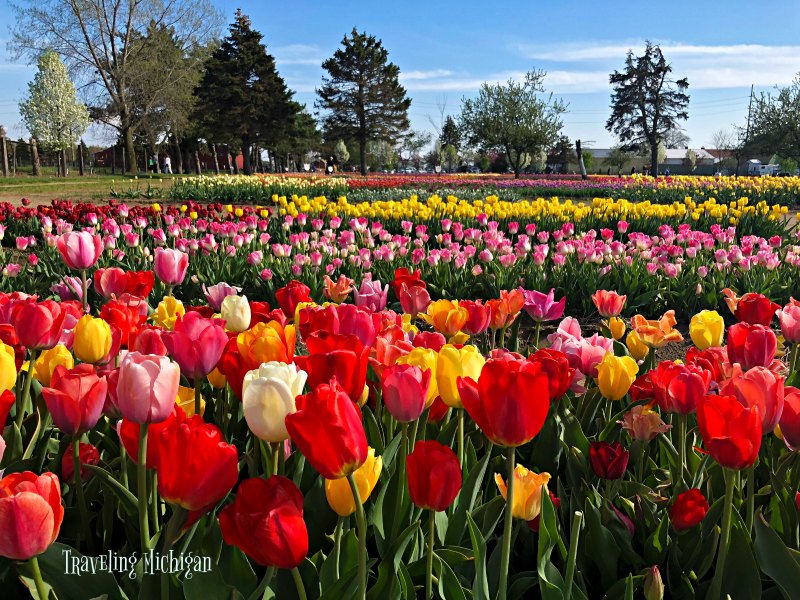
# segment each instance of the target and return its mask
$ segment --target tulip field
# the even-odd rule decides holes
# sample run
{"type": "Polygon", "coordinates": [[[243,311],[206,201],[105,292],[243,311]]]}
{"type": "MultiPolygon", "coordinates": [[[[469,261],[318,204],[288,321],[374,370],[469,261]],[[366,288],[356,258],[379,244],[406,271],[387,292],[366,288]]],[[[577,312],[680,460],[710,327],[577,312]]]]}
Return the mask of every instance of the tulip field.
{"type": "Polygon", "coordinates": [[[447,175],[452,194],[390,179],[383,186],[339,178],[178,180],[171,202],[148,204],[54,202],[36,207],[0,205],[0,598],[75,599],[382,599],[511,600],[796,598],[800,587],[800,243],[786,212],[795,178],[779,183],[679,178],[668,184],[638,178],[624,194],[535,198],[508,193],[518,182],[498,177],[491,193],[476,195],[447,175]],[[238,185],[252,191],[212,191],[238,185]]]}

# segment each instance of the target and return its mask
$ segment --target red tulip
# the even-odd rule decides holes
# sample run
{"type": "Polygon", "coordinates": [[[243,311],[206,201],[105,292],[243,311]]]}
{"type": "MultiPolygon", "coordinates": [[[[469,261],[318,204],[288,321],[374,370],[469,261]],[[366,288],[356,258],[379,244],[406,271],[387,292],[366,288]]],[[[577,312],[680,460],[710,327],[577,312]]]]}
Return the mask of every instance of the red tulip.
{"type": "Polygon", "coordinates": [[[732,377],[721,384],[719,390],[719,394],[735,396],[744,407],[758,407],[760,416],[762,420],[762,430],[764,434],[771,432],[779,423],[784,407],[784,382],[783,377],[764,367],[754,367],[743,373],[739,364],[733,366],[732,377]]]}
{"type": "Polygon", "coordinates": [[[162,333],[162,340],[170,355],[180,367],[183,375],[191,381],[195,382],[209,374],[217,365],[228,342],[228,337],[225,332],[224,321],[217,319],[207,319],[196,313],[190,312],[176,319],[173,331],[162,333]]]}
{"type": "Polygon", "coordinates": [[[465,409],[491,442],[503,446],[515,447],[526,443],[537,435],[543,426],[549,409],[550,387],[548,374],[541,365],[534,362],[520,361],[488,360],[484,366],[477,382],[469,378],[458,378],[457,387],[465,409]]]}
{"type": "Polygon", "coordinates": [[[15,405],[16,398],[12,390],[4,390],[0,396],[0,433],[4,429],[7,418],[10,412],[11,407],[15,405]]]}
{"type": "MultiPolygon", "coordinates": [[[[249,302],[251,313],[251,320],[249,326],[251,328],[256,324],[260,322],[267,322],[274,319],[270,313],[270,306],[268,302],[251,301],[249,302]]],[[[278,311],[284,319],[286,318],[282,311],[278,311]]],[[[285,322],[280,324],[285,325],[285,322]]]]}
{"type": "Polygon", "coordinates": [[[800,449],[800,389],[792,386],[786,386],[784,390],[784,404],[782,413],[780,419],[780,429],[784,441],[789,448],[795,450],[800,449]]]}
{"type": "Polygon", "coordinates": [[[433,510],[438,512],[447,509],[455,499],[461,489],[462,481],[462,474],[459,461],[452,449],[434,440],[417,442],[413,450],[406,458],[407,477],[410,497],[413,503],[420,508],[433,510]]]}
{"type": "Polygon", "coordinates": [[[331,334],[322,331],[305,338],[309,355],[295,357],[295,363],[308,374],[308,385],[312,389],[323,383],[328,383],[335,377],[338,383],[353,401],[361,403],[365,388],[370,348],[363,345],[356,336],[331,334]]]}
{"type": "Polygon", "coordinates": [[[26,350],[20,343],[14,326],[9,323],[2,323],[0,326],[0,341],[14,349],[16,370],[19,372],[25,360],[26,350]]]}
{"type": "Polygon", "coordinates": [[[681,414],[689,414],[695,411],[698,402],[706,395],[711,379],[711,374],[695,365],[681,365],[667,360],[660,363],[657,368],[649,372],[649,378],[652,385],[656,402],[662,411],[681,414]]]}
{"type": "Polygon", "coordinates": [[[238,478],[238,455],[236,447],[225,442],[218,427],[209,423],[204,423],[201,416],[196,415],[186,420],[176,424],[159,437],[159,457],[156,468],[159,493],[164,500],[192,512],[201,514],[207,512],[233,488],[238,478]]]}
{"type": "Polygon", "coordinates": [[[325,307],[309,306],[302,309],[299,313],[299,320],[298,329],[304,339],[317,332],[324,331],[332,334],[355,335],[366,346],[373,346],[376,336],[375,325],[371,313],[367,310],[351,304],[344,304],[336,305],[332,304],[325,307]]]}
{"type": "Polygon", "coordinates": [[[547,373],[549,382],[549,393],[550,401],[553,402],[560,400],[570,387],[576,369],[570,367],[568,358],[564,353],[553,349],[546,348],[535,351],[528,359],[529,361],[540,364],[543,370],[547,373]]]}
{"type": "Polygon", "coordinates": [[[368,446],[361,419],[361,411],[337,382],[333,381],[329,384],[319,385],[308,394],[296,397],[297,412],[285,416],[285,424],[291,438],[312,466],[326,479],[337,479],[348,475],[360,467],[367,458],[368,446]]]}
{"type": "Polygon", "coordinates": [[[669,511],[670,520],[674,528],[679,531],[687,530],[696,526],[704,519],[709,510],[709,504],[701,491],[696,488],[692,488],[678,495],[669,511]]]}
{"type": "Polygon", "coordinates": [[[691,346],[688,350],[686,356],[686,364],[694,364],[711,373],[712,380],[719,383],[730,369],[730,362],[729,362],[726,348],[722,347],[712,347],[702,351],[698,350],[695,346],[691,346]]]}
{"type": "Polygon", "coordinates": [[[447,414],[451,407],[443,402],[440,396],[437,396],[429,408],[428,415],[428,423],[439,423],[447,414]]]}
{"type": "Polygon", "coordinates": [[[383,401],[390,414],[400,422],[407,423],[416,420],[424,412],[432,372],[428,369],[423,370],[416,366],[401,364],[396,364],[387,368],[383,371],[382,384],[383,401]]]}
{"type": "Polygon", "coordinates": [[[61,337],[66,313],[57,302],[49,300],[38,302],[33,298],[15,305],[12,315],[12,323],[15,328],[20,344],[31,350],[39,350],[51,348],[57,344],[61,337]]]}
{"type": "Polygon", "coordinates": [[[414,286],[410,287],[403,283],[397,293],[403,312],[410,315],[415,316],[426,311],[431,302],[430,294],[424,286],[414,286]]]}
{"type": "Polygon", "coordinates": [[[616,291],[598,290],[592,296],[592,300],[600,315],[605,318],[617,316],[621,313],[627,299],[627,295],[619,295],[616,291]]]}
{"type": "Polygon", "coordinates": [[[743,469],[752,466],[758,456],[762,438],[762,429],[761,418],[757,407],[746,408],[733,396],[708,395],[698,404],[697,411],[698,424],[706,449],[720,465],[733,469],[743,469]]]}
{"type": "Polygon", "coordinates": [[[93,266],[97,261],[101,255],[103,250],[103,244],[101,236],[85,231],[72,231],[62,234],[57,241],[57,248],[64,262],[69,268],[77,270],[85,270],[93,266]]]}
{"type": "Polygon", "coordinates": [[[486,331],[489,325],[491,316],[491,311],[489,306],[485,305],[478,301],[461,300],[458,305],[468,311],[468,318],[462,330],[469,335],[476,335],[486,331]]]}
{"type": "MultiPolygon", "coordinates": [[[[186,420],[185,412],[175,403],[171,413],[164,421],[148,424],[148,438],[146,462],[146,469],[157,469],[160,456],[159,452],[160,448],[159,440],[162,432],[169,431],[178,424],[186,420]]],[[[120,441],[132,462],[138,465],[139,432],[139,424],[126,419],[121,419],[117,424],[117,431],[120,441]]]]}
{"type": "Polygon", "coordinates": [[[766,326],[757,324],[753,325],[741,322],[731,326],[728,330],[727,352],[730,363],[739,363],[744,370],[757,366],[768,367],[774,359],[777,347],[777,339],[774,333],[766,326]]]}
{"type": "Polygon", "coordinates": [[[136,337],[139,328],[146,320],[146,315],[143,316],[135,305],[128,304],[117,300],[111,300],[104,305],[100,311],[100,317],[110,325],[118,330],[120,334],[120,345],[124,348],[129,348],[131,339],[136,337]]]}
{"type": "Polygon", "coordinates": [[[415,347],[420,347],[433,350],[438,353],[446,343],[446,338],[440,332],[422,332],[415,335],[412,341],[412,345],[415,347]]]}
{"type": "Polygon", "coordinates": [[[144,354],[149,354],[161,356],[168,356],[168,351],[162,339],[163,330],[150,326],[144,326],[135,333],[132,333],[130,340],[130,347],[137,352],[144,354]]]}
{"type": "Polygon", "coordinates": [[[13,560],[25,561],[42,553],[57,539],[64,514],[64,509],[61,503],[61,493],[58,479],[53,473],[47,472],[38,476],[31,471],[11,473],[0,480],[0,555],[13,560]]]}
{"type": "Polygon", "coordinates": [[[655,400],[655,391],[650,376],[652,370],[639,376],[630,387],[629,392],[633,403],[638,403],[648,401],[655,400]]]}
{"type": "Polygon", "coordinates": [[[94,284],[94,289],[104,298],[109,299],[114,296],[118,296],[126,291],[127,280],[128,278],[126,271],[118,267],[96,269],[93,276],[94,284]]]}
{"type": "Polygon", "coordinates": [[[599,478],[609,480],[614,480],[622,478],[626,470],[630,454],[628,450],[624,449],[619,442],[615,442],[596,441],[590,443],[589,453],[590,461],[593,471],[599,478]]]}
{"type": "Polygon", "coordinates": [[[131,271],[127,272],[126,282],[124,292],[133,296],[143,298],[147,298],[151,292],[154,286],[155,280],[154,272],[150,270],[145,271],[131,271]]]}
{"type": "Polygon", "coordinates": [[[426,283],[421,278],[421,271],[418,270],[412,273],[406,267],[402,267],[395,270],[394,278],[391,282],[395,294],[399,299],[401,288],[404,284],[408,288],[419,287],[426,288],[426,283]]]}
{"type": "Polygon", "coordinates": [[[268,479],[252,478],[243,481],[238,488],[234,502],[225,507],[219,514],[220,527],[225,543],[236,546],[260,565],[285,569],[292,569],[302,563],[308,553],[308,533],[303,517],[303,495],[291,480],[280,476],[273,476],[268,479]]]}
{"type": "MultiPolygon", "coordinates": [[[[79,445],[79,458],[81,466],[81,479],[85,481],[89,479],[92,475],[92,471],[83,467],[83,465],[98,465],[100,458],[99,450],[92,444],[80,442],[79,445]]],[[[62,480],[71,484],[74,482],[74,468],[73,449],[74,441],[67,446],[62,457],[61,468],[61,476],[62,480]]]]}
{"type": "Polygon", "coordinates": [[[289,320],[294,319],[297,305],[302,302],[310,302],[310,288],[304,284],[296,280],[292,280],[285,286],[277,290],[276,297],[278,304],[285,315],[289,320]]]}
{"type": "Polygon", "coordinates": [[[107,382],[105,377],[98,377],[94,367],[88,364],[80,364],[72,369],[68,369],[62,365],[56,366],[51,377],[50,387],[42,388],[42,395],[55,424],[61,431],[68,435],[80,435],[92,429],[98,421],[105,403],[107,391],[107,382]]]}
{"type": "Polygon", "coordinates": [[[781,307],[777,304],[770,301],[767,297],[762,294],[756,293],[746,293],[740,297],[736,297],[734,293],[727,289],[722,291],[727,293],[726,302],[734,315],[738,321],[755,325],[769,326],[776,312],[781,307]]]}

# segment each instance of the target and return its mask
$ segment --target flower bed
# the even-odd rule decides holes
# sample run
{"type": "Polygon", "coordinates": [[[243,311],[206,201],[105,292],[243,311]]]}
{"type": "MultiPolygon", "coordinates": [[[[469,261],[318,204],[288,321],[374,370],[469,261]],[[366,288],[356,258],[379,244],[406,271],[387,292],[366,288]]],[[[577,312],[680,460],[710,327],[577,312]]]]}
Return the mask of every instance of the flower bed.
{"type": "Polygon", "coordinates": [[[305,195],[309,197],[325,196],[332,201],[345,194],[353,202],[399,200],[413,196],[453,195],[472,200],[495,195],[507,201],[560,197],[569,199],[620,198],[638,202],[645,201],[661,204],[681,202],[688,196],[699,203],[712,198],[724,204],[748,197],[755,203],[762,202],[796,205],[800,194],[800,177],[779,177],[677,176],[656,178],[638,175],[620,177],[590,176],[586,181],[577,176],[539,175],[518,179],[500,175],[371,175],[367,177],[339,175],[333,176],[301,175],[231,175],[188,177],[177,179],[169,194],[173,200],[216,202],[269,202],[276,196],[305,195]]]}
{"type": "MultiPolygon", "coordinates": [[[[169,245],[199,244],[192,254],[160,245],[148,256],[139,244],[122,256],[92,230],[45,233],[60,262],[44,262],[0,296],[0,466],[0,578],[9,597],[48,597],[150,597],[406,598],[661,597],[791,596],[800,571],[797,561],[800,464],[800,391],[796,388],[800,306],[794,300],[782,308],[761,294],[721,290],[735,323],[727,329],[720,313],[707,309],[692,316],[689,328],[692,345],[680,363],[661,359],[669,345],[682,341],[672,310],[655,320],[652,303],[627,320],[630,298],[607,290],[591,295],[592,309],[603,319],[597,331],[564,314],[569,298],[513,286],[479,301],[463,300],[442,280],[432,302],[437,271],[426,253],[427,279],[401,266],[355,284],[338,268],[313,286],[273,274],[274,303],[249,299],[228,282],[191,288],[191,277],[232,275],[230,258],[191,222],[169,245]],[[80,298],[58,302],[28,295],[36,282],[53,283],[67,273],[75,277],[61,292],[80,298]],[[535,324],[529,342],[519,336],[523,319],[535,324]],[[551,335],[541,334],[542,323],[559,323],[551,335]],[[106,267],[108,253],[123,267],[106,267]]],[[[729,230],[702,234],[687,228],[636,250],[658,256],[658,245],[692,248],[728,243],[729,230]]],[[[345,249],[357,238],[382,240],[384,230],[356,223],[327,242],[345,249]]],[[[587,237],[560,230],[558,243],[587,244],[587,237]]],[[[490,245],[501,233],[489,226],[474,234],[490,245]]],[[[711,268],[731,277],[741,265],[711,268]]]]}

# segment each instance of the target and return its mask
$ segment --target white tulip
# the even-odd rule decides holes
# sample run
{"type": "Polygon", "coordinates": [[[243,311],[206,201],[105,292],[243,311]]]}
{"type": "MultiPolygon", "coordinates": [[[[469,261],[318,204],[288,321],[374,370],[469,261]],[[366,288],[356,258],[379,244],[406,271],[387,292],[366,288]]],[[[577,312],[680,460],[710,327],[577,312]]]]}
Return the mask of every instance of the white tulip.
{"type": "Polygon", "coordinates": [[[244,416],[249,428],[258,438],[271,443],[281,442],[289,437],[285,424],[286,415],[296,412],[295,398],[302,393],[307,377],[307,373],[298,369],[295,365],[272,361],[264,363],[257,369],[248,372],[244,377],[242,395],[244,416]]]}
{"type": "Polygon", "coordinates": [[[225,320],[227,330],[239,333],[245,331],[250,327],[251,311],[248,300],[245,296],[229,295],[223,299],[220,311],[221,318],[225,320]]]}

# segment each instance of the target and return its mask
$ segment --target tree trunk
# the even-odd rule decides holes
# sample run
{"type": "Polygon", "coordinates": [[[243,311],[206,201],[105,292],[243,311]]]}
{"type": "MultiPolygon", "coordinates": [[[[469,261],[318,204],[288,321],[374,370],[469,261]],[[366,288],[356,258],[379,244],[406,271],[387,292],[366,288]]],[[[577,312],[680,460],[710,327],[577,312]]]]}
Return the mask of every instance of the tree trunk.
{"type": "Polygon", "coordinates": [[[11,144],[12,152],[12,176],[16,178],[17,157],[16,159],[17,142],[16,144],[15,142],[11,144]]]}
{"type": "Polygon", "coordinates": [[[67,171],[68,173],[67,164],[67,150],[65,147],[61,152],[62,174],[63,177],[67,177],[67,171]]]}
{"type": "Polygon", "coordinates": [[[201,175],[202,174],[201,163],[199,153],[199,151],[195,151],[194,155],[196,167],[197,175],[201,175]]]}
{"type": "Polygon", "coordinates": [[[247,137],[243,137],[242,142],[243,171],[245,175],[249,175],[252,173],[251,160],[251,148],[250,139],[247,137]]]}
{"type": "Polygon", "coordinates": [[[82,178],[85,173],[84,157],[85,145],[82,139],[78,147],[79,151],[79,174],[82,178]]]}
{"type": "Polygon", "coordinates": [[[133,136],[133,132],[129,127],[123,130],[124,147],[127,155],[127,164],[128,165],[123,165],[123,170],[127,166],[127,170],[134,175],[138,173],[138,166],[133,136]]]}
{"type": "Polygon", "coordinates": [[[651,140],[651,176],[657,177],[659,172],[658,169],[658,142],[656,139],[654,144],[651,140]]]}
{"type": "Polygon", "coordinates": [[[176,156],[176,162],[179,174],[183,174],[184,172],[183,158],[180,144],[177,137],[173,137],[176,156]]]}
{"type": "Polygon", "coordinates": [[[217,148],[216,144],[212,144],[212,147],[211,145],[214,161],[214,166],[215,174],[219,176],[220,170],[219,163],[218,159],[217,148]]]}
{"type": "Polygon", "coordinates": [[[41,176],[41,166],[36,139],[32,137],[30,139],[31,156],[32,166],[32,172],[33,176],[41,176]]]}
{"type": "Polygon", "coordinates": [[[2,161],[2,171],[3,177],[9,177],[9,166],[7,145],[5,136],[0,136],[0,153],[2,161]]]}
{"type": "Polygon", "coordinates": [[[576,153],[581,173],[581,178],[586,181],[588,178],[582,153],[582,147],[581,140],[576,140],[575,144],[576,146],[576,153]]]}
{"type": "MultiPolygon", "coordinates": [[[[360,172],[363,177],[367,175],[366,137],[366,135],[360,135],[359,144],[359,152],[360,168],[360,172]]],[[[341,164],[340,168],[344,166],[341,164]]]]}

